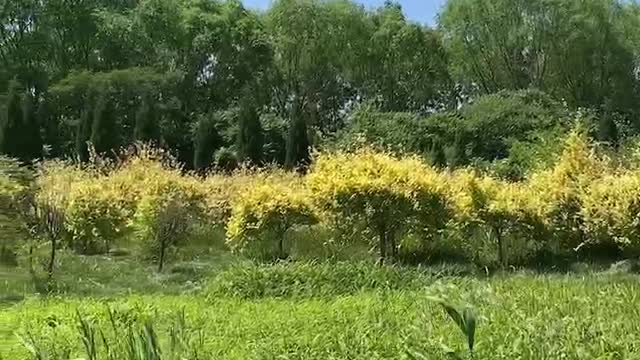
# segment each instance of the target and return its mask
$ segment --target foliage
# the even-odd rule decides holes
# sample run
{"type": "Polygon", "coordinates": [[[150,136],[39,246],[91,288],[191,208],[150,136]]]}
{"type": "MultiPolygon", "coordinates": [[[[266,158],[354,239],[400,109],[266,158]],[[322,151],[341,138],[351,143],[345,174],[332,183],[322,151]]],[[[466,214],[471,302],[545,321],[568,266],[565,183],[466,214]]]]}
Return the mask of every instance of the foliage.
{"type": "Polygon", "coordinates": [[[284,184],[266,182],[247,189],[234,202],[230,218],[227,224],[227,235],[229,245],[233,248],[242,250],[250,248],[265,242],[276,243],[275,255],[283,259],[287,254],[285,247],[285,237],[288,230],[295,226],[309,224],[315,222],[315,216],[311,198],[305,190],[284,184]]]}
{"type": "Polygon", "coordinates": [[[443,188],[444,182],[438,173],[415,157],[399,159],[385,153],[378,153],[369,149],[365,149],[352,153],[319,154],[308,176],[309,186],[321,207],[330,213],[334,221],[355,226],[362,223],[372,236],[377,237],[381,260],[385,259],[388,247],[393,258],[397,254],[397,239],[413,225],[417,223],[419,230],[432,235],[447,218],[446,203],[443,188]]]}
{"type": "Polygon", "coordinates": [[[198,224],[199,219],[203,211],[203,195],[196,184],[185,179],[181,181],[165,181],[154,184],[144,192],[138,204],[133,217],[133,227],[137,240],[158,264],[158,271],[162,270],[169,249],[180,244],[188,239],[194,232],[194,226],[198,224]]]}
{"type": "Polygon", "coordinates": [[[260,122],[260,118],[254,104],[248,99],[241,102],[241,108],[238,115],[239,129],[237,142],[238,156],[241,161],[256,164],[260,164],[263,150],[263,130],[260,122]]]}
{"type": "Polygon", "coordinates": [[[68,204],[65,210],[66,215],[65,226],[70,236],[71,246],[81,253],[86,254],[92,254],[104,252],[108,252],[114,242],[126,235],[128,228],[128,223],[132,214],[130,201],[125,194],[109,184],[106,179],[92,179],[76,185],[68,195],[68,204]]]}

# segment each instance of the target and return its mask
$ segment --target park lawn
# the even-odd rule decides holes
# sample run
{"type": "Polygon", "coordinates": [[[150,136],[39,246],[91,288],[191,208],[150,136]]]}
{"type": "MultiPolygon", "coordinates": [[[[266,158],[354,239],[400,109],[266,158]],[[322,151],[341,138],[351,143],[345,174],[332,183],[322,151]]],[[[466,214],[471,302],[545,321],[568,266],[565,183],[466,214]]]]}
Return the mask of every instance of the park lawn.
{"type": "Polygon", "coordinates": [[[179,313],[183,312],[191,337],[190,347],[205,359],[446,359],[447,348],[462,352],[466,345],[463,335],[433,298],[438,297],[458,306],[474,306],[478,319],[474,359],[640,359],[640,284],[638,276],[629,274],[539,275],[531,273],[515,273],[483,279],[472,277],[449,277],[437,279],[423,289],[401,290],[371,290],[344,295],[301,298],[263,298],[249,299],[207,296],[206,291],[190,294],[121,295],[113,297],[83,297],[78,295],[43,298],[29,296],[26,300],[0,308],[0,353],[3,359],[30,359],[18,336],[31,337],[51,354],[68,354],[73,358],[83,356],[78,328],[78,313],[100,329],[110,332],[109,312],[115,315],[119,324],[153,322],[161,342],[168,345],[169,331],[179,313]]]}

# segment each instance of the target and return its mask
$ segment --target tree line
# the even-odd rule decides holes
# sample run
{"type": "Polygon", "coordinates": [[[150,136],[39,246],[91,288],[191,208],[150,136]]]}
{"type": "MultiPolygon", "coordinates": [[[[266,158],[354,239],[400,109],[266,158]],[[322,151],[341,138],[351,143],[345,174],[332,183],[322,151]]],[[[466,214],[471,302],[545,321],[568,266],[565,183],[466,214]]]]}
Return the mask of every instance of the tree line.
{"type": "Polygon", "coordinates": [[[110,154],[136,141],[150,142],[170,150],[190,169],[231,169],[241,162],[283,164],[292,168],[308,164],[310,147],[354,141],[357,133],[385,132],[380,123],[395,130],[400,123],[407,128],[397,139],[386,137],[392,145],[430,153],[434,162],[464,163],[469,155],[488,160],[504,156],[502,146],[482,149],[514,129],[537,127],[540,112],[544,118],[583,108],[597,115],[593,121],[601,139],[616,144],[620,135],[635,134],[640,128],[640,83],[638,61],[640,46],[640,5],[620,0],[448,0],[433,27],[408,20],[398,4],[390,1],[372,10],[349,0],[278,0],[264,13],[245,8],[239,0],[13,0],[0,3],[0,152],[27,161],[44,157],[63,157],[87,160],[93,151],[110,154]],[[409,116],[428,120],[401,122],[409,116]]]}

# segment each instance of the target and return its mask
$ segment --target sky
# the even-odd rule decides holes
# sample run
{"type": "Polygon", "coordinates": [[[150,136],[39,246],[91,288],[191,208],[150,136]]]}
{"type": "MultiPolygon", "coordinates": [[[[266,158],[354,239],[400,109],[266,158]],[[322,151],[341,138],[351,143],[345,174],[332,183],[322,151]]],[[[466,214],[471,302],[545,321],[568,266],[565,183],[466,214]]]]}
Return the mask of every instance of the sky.
{"type": "MultiPolygon", "coordinates": [[[[398,0],[408,18],[423,23],[429,24],[431,25],[435,23],[435,17],[445,2],[445,0],[398,0]]],[[[246,6],[253,8],[262,9],[267,9],[273,0],[243,0],[246,6]]],[[[361,3],[368,7],[376,7],[383,4],[385,0],[354,0],[361,3]]]]}

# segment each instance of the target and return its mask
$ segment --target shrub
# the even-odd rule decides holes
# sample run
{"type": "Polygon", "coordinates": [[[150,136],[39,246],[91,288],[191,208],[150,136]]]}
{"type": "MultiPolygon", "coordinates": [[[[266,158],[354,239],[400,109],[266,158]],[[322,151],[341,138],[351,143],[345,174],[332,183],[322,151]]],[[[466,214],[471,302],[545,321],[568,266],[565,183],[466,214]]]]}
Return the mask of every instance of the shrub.
{"type": "MultiPolygon", "coordinates": [[[[468,170],[462,170],[454,173],[451,177],[450,195],[455,206],[455,224],[469,239],[479,229],[483,231],[489,231],[491,238],[495,243],[498,261],[502,266],[507,263],[505,241],[507,237],[533,241],[540,247],[539,241],[544,237],[542,220],[537,212],[538,206],[537,194],[533,193],[531,187],[526,183],[513,183],[502,181],[486,176],[482,176],[468,170]]],[[[472,251],[479,252],[480,244],[468,244],[472,251]]],[[[521,253],[525,249],[518,249],[521,253]]]]}
{"type": "Polygon", "coordinates": [[[554,235],[557,241],[556,246],[563,251],[568,251],[578,248],[581,244],[585,244],[587,240],[583,231],[584,226],[581,211],[584,194],[589,185],[605,174],[613,170],[608,162],[596,154],[595,149],[581,129],[576,129],[569,134],[565,140],[562,153],[554,166],[547,170],[540,171],[532,174],[528,182],[537,199],[538,213],[544,221],[549,233],[554,235]]]}
{"type": "Polygon", "coordinates": [[[84,181],[76,185],[68,195],[68,204],[65,211],[65,227],[71,238],[71,245],[77,251],[83,254],[91,254],[108,252],[113,242],[127,233],[129,219],[132,213],[132,205],[131,200],[127,198],[126,194],[113,187],[108,178],[98,178],[84,181]]]}
{"type": "Polygon", "coordinates": [[[364,224],[369,233],[377,237],[380,254],[380,261],[384,262],[387,255],[387,248],[391,249],[391,256],[395,257],[397,252],[398,238],[412,228],[431,233],[437,230],[437,226],[446,216],[446,200],[444,190],[444,179],[434,170],[415,157],[398,159],[388,154],[365,149],[352,153],[340,152],[320,155],[308,176],[308,183],[319,205],[330,214],[334,222],[352,225],[364,224]]]}
{"type": "Polygon", "coordinates": [[[250,249],[254,245],[270,246],[275,242],[277,249],[277,257],[282,258],[286,257],[284,240],[288,230],[295,226],[314,223],[316,219],[309,194],[301,186],[294,187],[279,183],[268,181],[262,184],[257,184],[239,196],[233,206],[231,215],[227,227],[228,243],[233,249],[242,250],[250,249]]]}
{"type": "Polygon", "coordinates": [[[195,227],[199,223],[204,211],[204,195],[197,183],[192,179],[186,178],[180,179],[170,179],[149,185],[137,205],[132,223],[137,240],[145,252],[149,253],[158,265],[158,271],[162,270],[166,259],[167,251],[185,241],[192,235],[195,227]]]}
{"type": "Polygon", "coordinates": [[[582,199],[581,216],[584,220],[584,228],[589,242],[601,245],[618,247],[636,254],[640,249],[640,174],[636,171],[630,171],[619,175],[609,175],[594,181],[588,186],[582,199]]]}
{"type": "Polygon", "coordinates": [[[25,216],[25,209],[26,203],[29,197],[29,183],[32,176],[30,172],[21,166],[17,160],[0,156],[0,263],[5,263],[11,265],[15,265],[16,261],[14,250],[17,240],[27,238],[26,233],[27,227],[25,216]]]}

